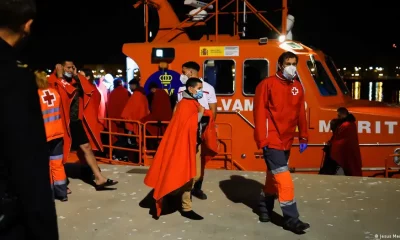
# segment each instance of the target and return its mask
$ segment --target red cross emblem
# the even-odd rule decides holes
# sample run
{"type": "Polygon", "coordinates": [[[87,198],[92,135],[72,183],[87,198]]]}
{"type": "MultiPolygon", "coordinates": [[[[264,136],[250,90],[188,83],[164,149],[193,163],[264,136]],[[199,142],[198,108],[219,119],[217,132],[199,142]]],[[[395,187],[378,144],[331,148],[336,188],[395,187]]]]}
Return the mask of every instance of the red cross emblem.
{"type": "Polygon", "coordinates": [[[295,87],[293,87],[291,91],[293,95],[297,95],[299,92],[299,90],[295,87]]]}
{"type": "Polygon", "coordinates": [[[43,90],[43,95],[41,96],[42,100],[42,102],[46,104],[50,107],[52,107],[54,104],[54,100],[55,102],[56,98],[54,94],[47,90],[45,90],[44,92],[43,90]]]}

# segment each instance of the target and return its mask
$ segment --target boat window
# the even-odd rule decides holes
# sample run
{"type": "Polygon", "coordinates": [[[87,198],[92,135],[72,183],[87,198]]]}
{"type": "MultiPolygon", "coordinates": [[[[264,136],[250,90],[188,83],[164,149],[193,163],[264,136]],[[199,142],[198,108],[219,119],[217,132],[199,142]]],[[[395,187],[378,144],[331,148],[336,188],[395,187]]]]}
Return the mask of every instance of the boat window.
{"type": "Polygon", "coordinates": [[[255,90],[259,82],[269,76],[269,65],[268,60],[264,59],[248,59],[244,61],[243,66],[243,94],[246,95],[253,95],[255,94],[255,90]]]}
{"type": "Polygon", "coordinates": [[[236,67],[235,60],[206,60],[204,63],[203,71],[204,80],[213,86],[217,95],[232,95],[235,90],[236,67]]]}
{"type": "Polygon", "coordinates": [[[315,61],[317,60],[311,61],[310,59],[307,63],[309,69],[312,76],[314,80],[317,85],[321,95],[324,96],[333,96],[337,95],[337,91],[332,82],[320,61],[315,61]]]}
{"type": "Polygon", "coordinates": [[[346,85],[342,78],[338,72],[336,67],[331,57],[326,56],[326,63],[337,84],[344,95],[348,95],[350,93],[349,90],[346,85]]]}

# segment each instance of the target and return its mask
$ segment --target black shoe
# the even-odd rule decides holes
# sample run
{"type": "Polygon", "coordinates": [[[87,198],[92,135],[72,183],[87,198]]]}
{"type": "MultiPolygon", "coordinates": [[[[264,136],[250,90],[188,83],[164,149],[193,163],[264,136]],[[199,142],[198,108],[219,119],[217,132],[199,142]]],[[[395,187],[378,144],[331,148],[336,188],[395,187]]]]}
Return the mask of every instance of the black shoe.
{"type": "Polygon", "coordinates": [[[259,217],[259,221],[262,222],[270,222],[271,220],[270,215],[267,213],[260,213],[259,217]]]}
{"type": "Polygon", "coordinates": [[[180,211],[180,212],[182,216],[192,220],[203,220],[204,218],[192,210],[190,211],[180,211]]]}
{"type": "Polygon", "coordinates": [[[304,233],[309,230],[310,226],[310,224],[302,222],[301,220],[297,219],[293,220],[290,220],[286,221],[283,225],[283,229],[290,231],[294,232],[292,233],[300,234],[304,233]]]}
{"type": "Polygon", "coordinates": [[[58,198],[58,200],[60,200],[62,202],[67,202],[68,201],[68,197],[61,197],[63,198],[58,198]]]}
{"type": "Polygon", "coordinates": [[[204,200],[208,199],[207,198],[207,195],[201,190],[195,189],[193,189],[191,193],[193,193],[191,194],[199,199],[204,200]]]}

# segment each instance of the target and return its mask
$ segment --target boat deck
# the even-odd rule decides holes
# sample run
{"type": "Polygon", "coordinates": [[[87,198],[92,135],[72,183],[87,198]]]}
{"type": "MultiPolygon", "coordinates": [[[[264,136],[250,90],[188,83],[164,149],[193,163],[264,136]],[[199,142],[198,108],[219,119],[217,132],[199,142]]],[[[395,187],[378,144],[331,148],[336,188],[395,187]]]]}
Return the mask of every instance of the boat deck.
{"type": "MultiPolygon", "coordinates": [[[[193,199],[194,210],[206,219],[199,221],[193,221],[183,218],[178,212],[163,216],[158,220],[154,220],[149,213],[149,195],[150,189],[144,185],[143,180],[148,168],[125,166],[101,165],[102,170],[106,176],[119,181],[117,188],[106,191],[96,192],[93,187],[77,179],[71,179],[70,187],[72,192],[67,203],[57,202],[60,240],[83,240],[94,239],[99,240],[122,239],[148,240],[157,239],[213,240],[244,239],[258,240],[274,239],[313,239],[317,240],[330,239],[368,239],[395,238],[394,234],[400,238],[400,179],[346,177],[338,176],[323,176],[303,174],[293,174],[296,196],[301,218],[311,224],[311,230],[307,233],[299,236],[284,230],[279,226],[281,218],[276,216],[273,223],[260,223],[257,216],[253,211],[256,205],[265,174],[258,172],[250,172],[215,170],[207,170],[203,187],[208,196],[208,200],[193,199]]],[[[281,215],[280,209],[276,207],[275,211],[281,215]]]]}

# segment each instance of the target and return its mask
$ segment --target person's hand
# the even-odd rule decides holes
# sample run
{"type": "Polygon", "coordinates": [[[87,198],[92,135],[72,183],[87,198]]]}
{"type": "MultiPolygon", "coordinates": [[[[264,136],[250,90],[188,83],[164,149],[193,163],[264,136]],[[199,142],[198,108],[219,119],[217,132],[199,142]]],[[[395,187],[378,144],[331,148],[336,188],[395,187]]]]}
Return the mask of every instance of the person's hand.
{"type": "Polygon", "coordinates": [[[198,109],[199,113],[203,114],[205,110],[205,108],[203,106],[199,105],[198,109]]]}
{"type": "Polygon", "coordinates": [[[299,149],[300,153],[302,153],[307,149],[308,145],[307,143],[300,143],[300,145],[299,149]]]}
{"type": "Polygon", "coordinates": [[[57,64],[55,67],[56,69],[56,73],[58,78],[61,78],[62,77],[64,72],[63,67],[61,64],[57,64]]]}
{"type": "Polygon", "coordinates": [[[75,65],[73,67],[73,76],[77,76],[77,69],[75,65]]]}
{"type": "Polygon", "coordinates": [[[264,146],[263,148],[262,146],[263,156],[265,157],[269,150],[268,146],[264,146]]]}

